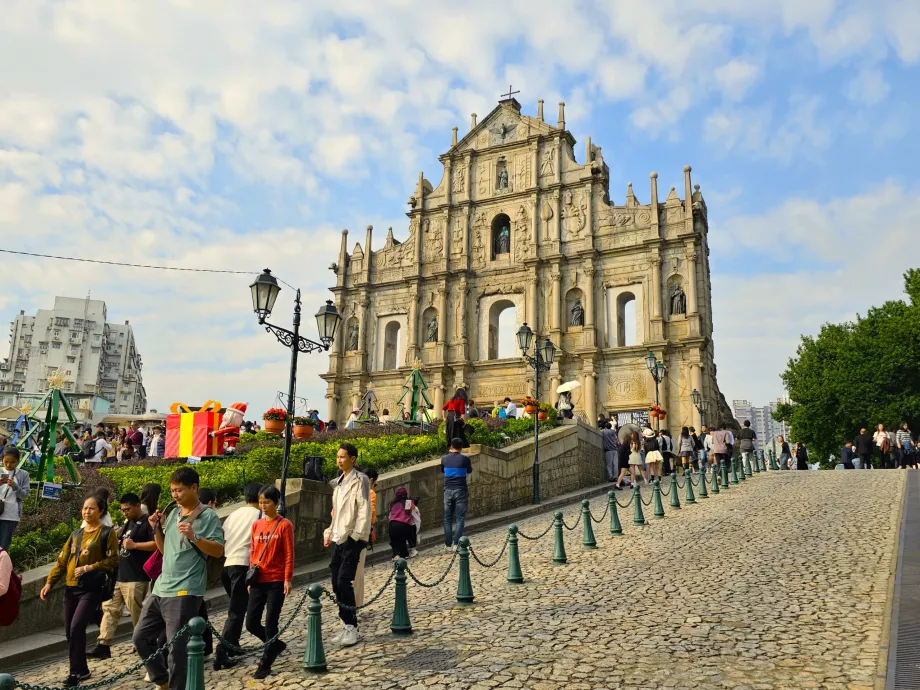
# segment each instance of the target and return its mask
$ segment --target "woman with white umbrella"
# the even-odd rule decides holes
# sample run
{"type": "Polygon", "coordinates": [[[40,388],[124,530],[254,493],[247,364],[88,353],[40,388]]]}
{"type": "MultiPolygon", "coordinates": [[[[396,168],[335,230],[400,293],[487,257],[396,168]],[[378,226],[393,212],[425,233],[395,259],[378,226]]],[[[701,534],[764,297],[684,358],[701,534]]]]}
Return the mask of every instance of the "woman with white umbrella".
{"type": "Polygon", "coordinates": [[[574,418],[574,405],[571,398],[571,392],[582,385],[577,381],[572,381],[561,384],[557,389],[558,398],[556,403],[556,407],[559,413],[563,418],[570,419],[574,418]]]}

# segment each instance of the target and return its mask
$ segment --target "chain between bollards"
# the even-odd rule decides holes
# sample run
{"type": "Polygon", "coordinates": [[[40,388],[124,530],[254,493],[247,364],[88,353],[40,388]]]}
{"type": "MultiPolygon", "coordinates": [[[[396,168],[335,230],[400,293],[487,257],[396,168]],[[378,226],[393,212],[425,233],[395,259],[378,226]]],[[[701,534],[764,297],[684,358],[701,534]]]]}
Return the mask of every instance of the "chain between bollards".
{"type": "Polygon", "coordinates": [[[446,579],[458,557],[458,550],[455,550],[452,554],[451,559],[446,570],[444,572],[437,580],[431,583],[426,583],[417,578],[411,570],[411,568],[407,563],[406,570],[408,575],[415,584],[424,588],[432,588],[438,586],[446,579]]]}
{"type": "Polygon", "coordinates": [[[469,550],[472,557],[481,567],[488,568],[494,567],[501,560],[508,545],[508,540],[506,539],[498,556],[491,562],[487,563],[479,559],[475,552],[474,547],[470,544],[469,550]]]}
{"type": "Polygon", "coordinates": [[[518,536],[523,538],[529,541],[536,541],[542,538],[548,534],[553,528],[555,523],[551,522],[547,529],[538,536],[528,536],[522,532],[518,531],[518,536]]]}

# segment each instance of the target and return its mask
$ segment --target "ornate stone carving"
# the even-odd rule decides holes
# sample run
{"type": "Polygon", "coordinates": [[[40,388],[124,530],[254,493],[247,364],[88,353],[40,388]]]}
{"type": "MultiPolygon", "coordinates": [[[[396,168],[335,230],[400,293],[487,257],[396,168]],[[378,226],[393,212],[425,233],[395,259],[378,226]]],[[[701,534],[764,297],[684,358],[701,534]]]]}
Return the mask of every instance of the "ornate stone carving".
{"type": "Polygon", "coordinates": [[[483,163],[478,166],[477,175],[478,193],[483,196],[488,194],[489,188],[489,165],[483,163]]]}
{"type": "Polygon", "coordinates": [[[554,210],[548,201],[544,201],[541,211],[541,219],[543,220],[544,230],[543,239],[546,243],[551,240],[551,235],[549,226],[554,214],[554,210]]]}
{"type": "Polygon", "coordinates": [[[466,219],[462,217],[457,217],[454,222],[454,229],[452,234],[451,251],[454,254],[462,254],[463,250],[466,219]]]}
{"type": "Polygon", "coordinates": [[[434,261],[442,257],[443,250],[443,244],[442,219],[436,219],[433,221],[426,219],[424,222],[425,233],[424,256],[425,261],[434,261]]]}
{"type": "Polygon", "coordinates": [[[569,240],[580,239],[582,231],[585,227],[586,221],[587,199],[583,194],[575,195],[572,191],[568,190],[564,193],[562,206],[563,240],[569,240]]]}
{"type": "Polygon", "coordinates": [[[465,169],[461,163],[454,171],[453,176],[452,191],[455,193],[460,194],[464,192],[465,188],[465,169]]]}
{"type": "Polygon", "coordinates": [[[357,323],[353,323],[350,327],[348,332],[347,351],[354,351],[358,350],[359,332],[359,327],[357,323]]]}
{"type": "Polygon", "coordinates": [[[553,176],[555,172],[556,144],[545,147],[541,161],[540,176],[553,176]]]}
{"type": "Polygon", "coordinates": [[[519,263],[530,256],[531,252],[531,245],[529,239],[529,219],[526,207],[522,203],[517,212],[515,218],[515,235],[514,233],[515,260],[519,263]]]}
{"type": "Polygon", "coordinates": [[[530,185],[530,178],[529,174],[530,166],[530,156],[528,155],[515,157],[515,166],[516,189],[522,190],[530,185]]]}
{"type": "Polygon", "coordinates": [[[644,382],[641,374],[637,373],[627,373],[623,374],[611,374],[608,379],[607,388],[607,399],[610,401],[630,401],[643,399],[646,393],[644,382]]]}

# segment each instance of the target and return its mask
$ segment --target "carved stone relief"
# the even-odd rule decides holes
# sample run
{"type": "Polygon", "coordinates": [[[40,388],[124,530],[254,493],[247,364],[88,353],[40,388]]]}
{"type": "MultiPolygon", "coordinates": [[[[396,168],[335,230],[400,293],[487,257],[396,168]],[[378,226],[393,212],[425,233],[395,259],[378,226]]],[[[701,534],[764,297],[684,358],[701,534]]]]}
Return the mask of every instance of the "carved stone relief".
{"type": "Polygon", "coordinates": [[[548,243],[551,239],[550,222],[554,216],[554,212],[553,208],[548,201],[544,201],[541,210],[541,219],[543,222],[543,241],[548,243]]]}
{"type": "Polygon", "coordinates": [[[515,162],[515,170],[516,188],[522,190],[530,185],[530,155],[525,155],[516,157],[515,162]]]}
{"type": "Polygon", "coordinates": [[[563,202],[561,214],[563,229],[563,240],[568,241],[580,239],[586,223],[587,199],[585,195],[581,193],[577,194],[567,189],[563,196],[563,202]]]}
{"type": "Polygon", "coordinates": [[[451,248],[451,253],[456,254],[462,254],[464,245],[464,238],[466,219],[462,217],[454,219],[454,229],[452,233],[451,248]]]}
{"type": "Polygon", "coordinates": [[[529,231],[530,225],[529,216],[526,207],[522,204],[519,208],[515,216],[514,247],[515,260],[518,264],[530,256],[532,248],[530,242],[529,231]]]}
{"type": "Polygon", "coordinates": [[[452,192],[458,194],[462,194],[465,190],[465,168],[461,165],[454,170],[453,175],[452,192]]]}
{"type": "Polygon", "coordinates": [[[489,190],[489,184],[490,180],[489,167],[486,163],[481,163],[478,167],[477,171],[478,193],[482,196],[488,195],[489,190]]]}
{"type": "Polygon", "coordinates": [[[612,373],[608,376],[607,385],[607,399],[612,402],[619,401],[627,401],[640,400],[644,398],[646,393],[644,380],[641,374],[637,373],[612,373]]]}
{"type": "Polygon", "coordinates": [[[434,261],[442,257],[443,253],[443,220],[439,218],[432,220],[426,219],[423,224],[424,230],[424,261],[429,262],[434,261]]]}
{"type": "Polygon", "coordinates": [[[551,176],[555,174],[555,167],[556,149],[555,145],[545,147],[541,160],[540,176],[551,176]]]}

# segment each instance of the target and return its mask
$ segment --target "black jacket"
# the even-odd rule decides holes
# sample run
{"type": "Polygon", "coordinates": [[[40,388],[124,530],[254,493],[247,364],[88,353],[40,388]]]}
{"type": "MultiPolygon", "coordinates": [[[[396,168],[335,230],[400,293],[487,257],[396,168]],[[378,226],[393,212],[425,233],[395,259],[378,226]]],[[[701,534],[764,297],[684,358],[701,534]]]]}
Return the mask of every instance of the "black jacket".
{"type": "Polygon", "coordinates": [[[874,442],[872,436],[868,434],[860,434],[855,437],[853,444],[855,451],[858,455],[872,455],[874,448],[874,442]]]}

